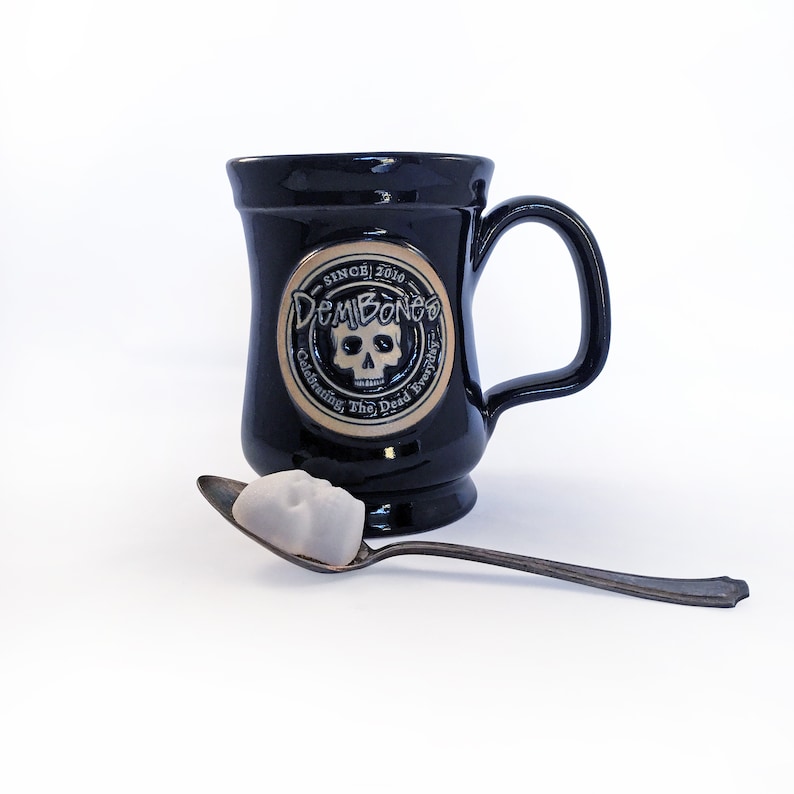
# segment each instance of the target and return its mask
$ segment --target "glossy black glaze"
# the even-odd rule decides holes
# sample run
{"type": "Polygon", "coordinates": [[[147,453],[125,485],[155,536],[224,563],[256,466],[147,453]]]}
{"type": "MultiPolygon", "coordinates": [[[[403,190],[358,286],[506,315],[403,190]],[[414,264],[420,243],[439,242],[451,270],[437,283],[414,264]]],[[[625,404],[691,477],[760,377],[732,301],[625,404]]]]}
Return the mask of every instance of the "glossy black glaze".
{"type": "Polygon", "coordinates": [[[249,254],[252,292],[252,323],[243,417],[243,448],[248,461],[259,475],[296,467],[348,489],[368,504],[368,536],[418,531],[448,523],[470,510],[477,495],[468,475],[480,459],[500,413],[513,405],[573,393],[594,380],[605,362],[609,343],[609,304],[605,273],[597,244],[582,220],[566,207],[550,199],[526,197],[506,201],[484,216],[487,188],[494,165],[485,158],[421,153],[373,153],[246,158],[230,161],[228,169],[237,208],[241,211],[249,254]],[[351,240],[376,240],[410,245],[422,252],[445,285],[451,303],[456,343],[450,383],[439,405],[412,428],[380,438],[355,438],[327,429],[295,408],[281,375],[277,343],[280,300],[299,260],[319,247],[351,240]],[[563,238],[571,251],[579,279],[583,318],[582,341],[578,355],[568,367],[554,372],[517,378],[482,394],[472,334],[471,306],[475,286],[494,243],[509,226],[527,220],[551,225],[563,238]]]}

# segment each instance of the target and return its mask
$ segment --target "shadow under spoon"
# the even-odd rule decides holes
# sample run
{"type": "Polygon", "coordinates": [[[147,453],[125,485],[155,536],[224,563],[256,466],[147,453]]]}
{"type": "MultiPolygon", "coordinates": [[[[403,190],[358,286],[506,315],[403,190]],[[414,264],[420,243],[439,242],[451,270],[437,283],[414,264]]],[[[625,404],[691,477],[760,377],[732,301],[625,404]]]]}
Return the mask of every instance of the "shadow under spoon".
{"type": "Polygon", "coordinates": [[[471,561],[517,570],[637,597],[684,605],[708,607],[733,607],[741,600],[750,596],[747,582],[725,576],[700,579],[679,579],[643,576],[585,567],[509,553],[457,544],[413,540],[397,542],[376,549],[363,542],[355,558],[346,565],[331,565],[309,558],[286,552],[242,526],[233,517],[232,506],[246,484],[221,477],[206,475],[198,478],[197,485],[208,502],[239,531],[277,555],[290,562],[313,571],[325,573],[339,573],[360,569],[394,556],[412,554],[446,557],[471,561]]]}

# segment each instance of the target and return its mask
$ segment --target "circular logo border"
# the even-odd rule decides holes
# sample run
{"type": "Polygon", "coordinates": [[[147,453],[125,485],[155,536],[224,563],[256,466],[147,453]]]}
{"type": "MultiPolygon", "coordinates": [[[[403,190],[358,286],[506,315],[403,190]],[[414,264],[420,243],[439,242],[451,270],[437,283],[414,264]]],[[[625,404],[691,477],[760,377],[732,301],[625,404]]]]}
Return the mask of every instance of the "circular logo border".
{"type": "MultiPolygon", "coordinates": [[[[278,320],[278,356],[281,373],[291,399],[302,412],[319,425],[342,435],[360,438],[378,438],[398,434],[416,425],[434,409],[446,393],[454,364],[455,350],[455,336],[452,309],[445,286],[428,260],[416,249],[404,243],[368,240],[328,245],[313,251],[301,260],[289,280],[282,296],[278,320]],[[321,274],[366,258],[395,266],[405,271],[430,294],[436,293],[442,309],[435,321],[440,328],[441,346],[437,371],[432,385],[407,410],[379,417],[342,416],[319,400],[305,387],[298,368],[292,339],[295,316],[292,295],[321,274]]],[[[394,392],[387,387],[383,392],[371,396],[384,399],[394,392]]],[[[349,396],[341,387],[337,387],[346,400],[349,396]]],[[[386,278],[382,283],[387,286],[391,283],[386,278]]]]}

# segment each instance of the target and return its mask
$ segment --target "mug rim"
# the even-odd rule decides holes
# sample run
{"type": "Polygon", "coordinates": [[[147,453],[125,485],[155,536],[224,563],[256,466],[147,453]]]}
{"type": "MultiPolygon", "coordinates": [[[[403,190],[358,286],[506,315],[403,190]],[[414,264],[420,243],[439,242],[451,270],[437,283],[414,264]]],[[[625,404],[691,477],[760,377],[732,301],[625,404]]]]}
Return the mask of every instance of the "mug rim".
{"type": "Polygon", "coordinates": [[[270,155],[236,158],[228,161],[226,166],[238,209],[248,211],[262,211],[289,208],[315,208],[321,206],[336,206],[345,207],[382,205],[468,207],[485,207],[488,183],[494,171],[494,161],[479,156],[426,152],[393,152],[383,151],[292,155],[270,155]]]}
{"type": "Polygon", "coordinates": [[[378,150],[372,151],[327,152],[245,156],[230,158],[226,165],[252,163],[260,163],[281,161],[302,162],[321,160],[338,160],[355,161],[371,159],[407,158],[429,161],[457,161],[474,163],[479,162],[494,165],[493,160],[484,156],[445,152],[439,152],[400,150],[378,150]]]}

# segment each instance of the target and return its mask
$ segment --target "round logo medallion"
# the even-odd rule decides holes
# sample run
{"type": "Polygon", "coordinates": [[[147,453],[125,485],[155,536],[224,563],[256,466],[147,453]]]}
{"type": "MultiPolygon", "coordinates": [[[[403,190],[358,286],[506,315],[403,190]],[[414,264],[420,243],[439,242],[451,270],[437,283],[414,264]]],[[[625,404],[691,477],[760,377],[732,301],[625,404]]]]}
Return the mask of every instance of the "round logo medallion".
{"type": "Polygon", "coordinates": [[[454,358],[454,331],[451,308],[444,285],[429,262],[413,247],[380,241],[361,241],[332,245],[312,252],[299,263],[282,296],[278,328],[278,345],[281,370],[288,392],[299,409],[320,425],[341,434],[365,438],[382,437],[405,431],[426,416],[438,403],[447,389],[454,358]]]}

